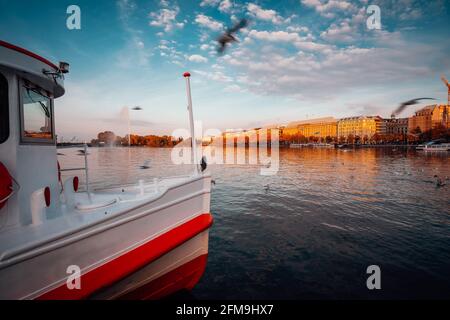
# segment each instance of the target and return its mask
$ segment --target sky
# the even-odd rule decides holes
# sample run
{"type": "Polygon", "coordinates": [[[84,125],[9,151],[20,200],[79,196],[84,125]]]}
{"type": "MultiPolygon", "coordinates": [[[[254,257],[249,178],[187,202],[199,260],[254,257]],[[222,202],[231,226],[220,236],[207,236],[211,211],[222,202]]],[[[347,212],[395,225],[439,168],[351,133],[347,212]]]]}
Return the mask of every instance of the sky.
{"type": "MultiPolygon", "coordinates": [[[[203,129],[216,128],[221,130],[258,127],[270,124],[285,124],[291,121],[330,116],[337,118],[360,115],[377,115],[388,117],[400,102],[420,97],[432,97],[443,104],[447,100],[447,91],[440,79],[441,73],[450,78],[450,1],[388,0],[292,0],[274,1],[260,0],[244,1],[222,0],[95,0],[34,0],[20,1],[0,0],[0,39],[33,51],[55,62],[66,61],[70,63],[70,71],[65,80],[66,94],[55,101],[56,128],[59,139],[91,140],[99,131],[110,130],[123,137],[128,131],[126,108],[140,105],[142,110],[130,110],[131,132],[139,134],[171,134],[174,130],[188,127],[187,103],[183,71],[190,71],[195,119],[202,121],[203,129]],[[249,25],[237,34],[238,42],[229,46],[223,55],[217,54],[216,38],[243,17],[249,20],[249,25]],[[70,15],[66,11],[70,5],[78,5],[81,11],[81,29],[68,30],[66,21],[70,15]],[[381,29],[368,29],[367,20],[373,14],[366,11],[371,4],[380,7],[381,29]]],[[[411,116],[423,104],[406,110],[400,116],[411,116]]]]}

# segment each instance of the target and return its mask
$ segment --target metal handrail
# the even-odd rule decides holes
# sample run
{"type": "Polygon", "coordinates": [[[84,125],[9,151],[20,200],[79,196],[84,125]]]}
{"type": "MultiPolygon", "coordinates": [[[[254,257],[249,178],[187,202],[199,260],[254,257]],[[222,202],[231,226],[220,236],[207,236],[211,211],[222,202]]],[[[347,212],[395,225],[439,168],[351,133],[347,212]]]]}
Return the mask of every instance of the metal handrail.
{"type": "Polygon", "coordinates": [[[89,185],[88,163],[87,156],[88,155],[87,148],[87,143],[84,143],[83,145],[84,151],[84,155],[85,167],[76,168],[60,169],[61,172],[66,171],[74,171],[83,170],[85,171],[86,185],[86,191],[88,195],[89,200],[91,201],[91,195],[89,185]]]}
{"type": "Polygon", "coordinates": [[[78,168],[72,168],[64,169],[60,169],[61,172],[70,171],[77,171],[86,170],[86,168],[85,167],[82,167],[78,168]]]}

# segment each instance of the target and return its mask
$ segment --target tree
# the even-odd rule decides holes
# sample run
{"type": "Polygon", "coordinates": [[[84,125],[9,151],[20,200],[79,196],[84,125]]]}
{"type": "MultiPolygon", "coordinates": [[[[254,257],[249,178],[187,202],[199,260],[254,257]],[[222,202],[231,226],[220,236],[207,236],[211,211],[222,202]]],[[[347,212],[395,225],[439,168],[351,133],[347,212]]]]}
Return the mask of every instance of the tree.
{"type": "Polygon", "coordinates": [[[369,139],[368,135],[367,134],[363,136],[363,143],[366,144],[368,143],[369,139]]]}
{"type": "Polygon", "coordinates": [[[422,132],[419,126],[418,126],[414,129],[413,129],[411,133],[416,134],[421,134],[422,132]]]}
{"type": "Polygon", "coordinates": [[[114,144],[114,143],[116,139],[116,135],[111,131],[104,131],[97,134],[98,142],[100,143],[104,143],[109,145],[114,144]]]}
{"type": "Polygon", "coordinates": [[[353,134],[349,134],[347,138],[348,143],[353,144],[355,143],[355,138],[353,134]]]}

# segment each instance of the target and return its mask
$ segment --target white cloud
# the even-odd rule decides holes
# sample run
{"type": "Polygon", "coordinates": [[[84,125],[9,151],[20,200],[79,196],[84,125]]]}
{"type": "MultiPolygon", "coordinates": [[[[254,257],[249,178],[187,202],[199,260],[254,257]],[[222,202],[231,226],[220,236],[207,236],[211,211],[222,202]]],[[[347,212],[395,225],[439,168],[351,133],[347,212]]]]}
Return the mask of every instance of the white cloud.
{"type": "Polygon", "coordinates": [[[293,44],[299,49],[307,51],[314,51],[324,53],[328,53],[332,50],[332,46],[331,46],[327,44],[323,44],[311,41],[300,41],[293,44]]]}
{"type": "Polygon", "coordinates": [[[118,53],[117,62],[120,67],[128,68],[136,65],[143,66],[148,65],[151,55],[152,55],[150,51],[146,49],[145,44],[141,37],[142,31],[132,26],[130,22],[130,18],[134,13],[137,7],[134,1],[130,0],[118,0],[117,4],[119,12],[119,18],[122,24],[123,29],[127,32],[128,38],[126,46],[118,53]]]}
{"type": "Polygon", "coordinates": [[[223,24],[213,19],[212,18],[202,14],[198,14],[195,19],[195,22],[200,25],[204,27],[208,28],[214,31],[219,31],[223,29],[223,24]]]}
{"type": "Polygon", "coordinates": [[[253,3],[249,3],[247,6],[247,9],[250,14],[257,19],[265,21],[269,21],[275,24],[279,24],[283,22],[283,18],[274,10],[268,9],[267,10],[263,9],[258,5],[253,3]]]}
{"type": "Polygon", "coordinates": [[[301,41],[300,36],[296,33],[291,33],[283,31],[263,31],[251,30],[248,35],[250,37],[261,40],[274,41],[288,42],[292,42],[301,41]]]}
{"type": "Polygon", "coordinates": [[[331,24],[327,29],[320,34],[321,38],[326,40],[330,42],[353,42],[367,37],[366,30],[367,32],[366,23],[366,13],[364,7],[354,12],[352,16],[344,18],[331,24]]]}
{"type": "Polygon", "coordinates": [[[301,0],[301,3],[306,6],[314,9],[323,16],[326,17],[331,18],[335,16],[335,12],[342,11],[351,10],[355,8],[351,3],[345,0],[301,0]]]}
{"type": "Polygon", "coordinates": [[[292,33],[284,31],[263,31],[251,30],[248,35],[250,37],[255,39],[268,41],[271,42],[283,42],[291,44],[298,48],[302,50],[311,51],[322,51],[326,52],[331,49],[331,45],[317,43],[309,40],[309,37],[302,37],[297,33],[292,33]]]}
{"type": "Polygon", "coordinates": [[[190,56],[189,55],[188,60],[192,62],[203,63],[208,62],[208,59],[207,58],[197,54],[195,54],[190,56]]]}
{"type": "Polygon", "coordinates": [[[445,55],[445,50],[433,50],[434,44],[414,43],[407,41],[398,33],[381,32],[374,34],[372,39],[373,47],[363,48],[352,46],[344,48],[324,45],[312,42],[298,41],[296,34],[261,32],[254,31],[251,35],[266,41],[262,42],[260,47],[241,47],[237,52],[233,51],[221,58],[222,62],[228,66],[227,70],[234,70],[240,74],[240,78],[245,82],[238,82],[244,89],[260,95],[280,95],[298,97],[304,99],[324,101],[356,91],[375,87],[380,88],[391,88],[400,83],[410,83],[411,79],[419,79],[431,76],[438,71],[433,61],[441,61],[445,55]],[[303,47],[311,50],[294,53],[289,49],[278,46],[277,42],[293,42],[296,47],[303,47]]]}
{"type": "Polygon", "coordinates": [[[294,32],[298,33],[303,32],[309,32],[309,28],[305,26],[289,26],[285,29],[289,32],[294,32]]]}
{"type": "Polygon", "coordinates": [[[324,39],[332,41],[339,41],[348,42],[353,41],[355,36],[357,35],[356,30],[355,30],[350,26],[349,22],[345,20],[346,21],[342,21],[339,25],[335,24],[332,24],[327,30],[322,32],[320,36],[324,39]]]}
{"type": "Polygon", "coordinates": [[[208,6],[215,6],[220,3],[220,0],[202,0],[200,4],[201,7],[208,6]]]}
{"type": "Polygon", "coordinates": [[[202,44],[200,47],[200,49],[204,51],[212,49],[210,48],[212,47],[208,44],[202,44]]]}
{"type": "Polygon", "coordinates": [[[213,64],[211,67],[214,69],[218,69],[223,70],[224,68],[224,66],[217,64],[213,64]]]}
{"type": "Polygon", "coordinates": [[[221,71],[207,72],[200,70],[194,70],[192,71],[209,80],[211,80],[221,82],[232,82],[233,80],[234,79],[226,75],[222,72],[221,71]]]}
{"type": "Polygon", "coordinates": [[[236,84],[226,86],[223,90],[225,92],[234,93],[241,92],[245,92],[245,90],[243,88],[236,84]]]}
{"type": "Polygon", "coordinates": [[[166,8],[160,9],[158,13],[152,12],[149,16],[153,19],[148,23],[152,26],[163,27],[165,32],[171,31],[175,28],[183,28],[184,24],[183,22],[177,22],[176,18],[179,12],[179,7],[175,6],[174,5],[173,9],[168,9],[166,8]]]}
{"type": "Polygon", "coordinates": [[[220,3],[219,7],[219,11],[227,13],[231,11],[233,5],[231,1],[229,0],[224,0],[220,3]]]}
{"type": "Polygon", "coordinates": [[[166,57],[168,61],[175,64],[180,65],[183,60],[185,59],[184,54],[176,49],[176,41],[171,40],[171,41],[163,39],[161,39],[159,43],[161,43],[155,48],[160,51],[159,52],[160,56],[165,57],[166,57]]]}

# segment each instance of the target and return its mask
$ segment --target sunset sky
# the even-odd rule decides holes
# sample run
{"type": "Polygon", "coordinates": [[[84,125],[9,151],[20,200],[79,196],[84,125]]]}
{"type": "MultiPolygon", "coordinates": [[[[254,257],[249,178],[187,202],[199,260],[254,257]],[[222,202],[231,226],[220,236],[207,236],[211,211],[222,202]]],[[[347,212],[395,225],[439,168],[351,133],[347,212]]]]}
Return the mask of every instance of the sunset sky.
{"type": "MultiPolygon", "coordinates": [[[[387,116],[402,101],[420,97],[435,97],[440,103],[447,100],[447,92],[440,78],[441,73],[450,78],[450,1],[381,0],[377,1],[313,0],[257,1],[209,0],[198,1],[100,0],[20,1],[0,0],[0,39],[26,48],[55,61],[68,61],[72,70],[66,77],[66,95],[56,101],[56,132],[64,138],[91,139],[100,131],[111,130],[120,135],[125,135],[128,129],[123,107],[140,105],[144,110],[131,112],[132,131],[141,134],[170,134],[174,129],[187,127],[186,97],[182,72],[191,71],[195,118],[203,122],[203,128],[249,128],[269,124],[326,116],[340,117],[365,114],[387,116]],[[215,39],[224,29],[243,17],[250,19],[250,25],[238,34],[240,42],[232,45],[222,57],[217,55],[215,39]],[[381,8],[381,30],[368,30],[366,7],[373,3],[381,8]],[[81,8],[81,30],[67,30],[67,7],[73,3],[81,8]]],[[[409,116],[419,107],[406,110],[401,116],[409,116]]]]}

